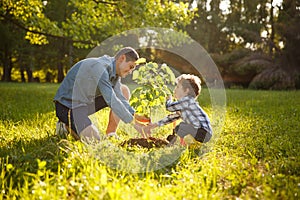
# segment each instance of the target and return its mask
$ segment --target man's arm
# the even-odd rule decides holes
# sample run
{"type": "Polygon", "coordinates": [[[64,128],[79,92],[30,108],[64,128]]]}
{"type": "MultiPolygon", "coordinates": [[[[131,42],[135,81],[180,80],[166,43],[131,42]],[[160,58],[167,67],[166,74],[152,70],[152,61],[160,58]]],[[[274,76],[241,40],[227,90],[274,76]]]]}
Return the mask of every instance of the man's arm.
{"type": "Polygon", "coordinates": [[[104,99],[107,104],[112,110],[120,119],[126,123],[129,123],[133,121],[133,114],[130,112],[129,111],[122,102],[117,96],[113,88],[112,87],[111,83],[109,80],[109,76],[108,72],[104,71],[101,76],[98,82],[98,87],[104,99]]]}
{"type": "Polygon", "coordinates": [[[128,110],[133,116],[135,112],[135,111],[130,105],[128,100],[124,97],[121,87],[121,85],[122,85],[120,80],[118,80],[114,88],[115,93],[118,98],[120,99],[123,104],[128,110]]]}

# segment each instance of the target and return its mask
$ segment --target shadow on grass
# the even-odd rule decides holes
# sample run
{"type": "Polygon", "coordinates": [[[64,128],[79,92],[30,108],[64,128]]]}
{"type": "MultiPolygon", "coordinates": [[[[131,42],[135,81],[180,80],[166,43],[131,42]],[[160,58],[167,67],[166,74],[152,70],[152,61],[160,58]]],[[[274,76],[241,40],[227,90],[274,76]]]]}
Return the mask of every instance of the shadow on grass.
{"type": "Polygon", "coordinates": [[[56,136],[48,135],[49,136],[39,139],[31,139],[30,141],[22,140],[13,141],[9,144],[1,148],[0,149],[0,157],[2,165],[1,167],[5,167],[8,163],[12,165],[13,169],[18,173],[25,173],[23,172],[35,174],[39,168],[38,164],[38,160],[45,161],[47,162],[46,168],[54,172],[57,172],[58,164],[62,162],[67,155],[62,149],[66,147],[68,141],[64,140],[56,136]]]}
{"type": "Polygon", "coordinates": [[[191,159],[195,157],[198,157],[204,154],[208,151],[204,146],[200,145],[197,147],[184,147],[180,145],[176,145],[167,147],[159,148],[153,148],[149,149],[136,146],[130,147],[122,145],[124,143],[115,144],[109,141],[102,141],[100,145],[94,145],[88,146],[89,157],[92,157],[99,160],[103,164],[116,171],[121,171],[127,174],[137,174],[142,177],[146,175],[150,172],[158,175],[171,173],[174,168],[180,163],[181,163],[183,158],[187,158],[191,159]]]}
{"type": "Polygon", "coordinates": [[[59,172],[61,167],[68,155],[65,149],[67,149],[70,143],[70,141],[58,137],[58,136],[48,133],[48,136],[38,139],[29,139],[31,140],[21,139],[15,140],[0,148],[0,184],[2,184],[2,189],[9,189],[23,188],[25,183],[28,188],[28,184],[32,186],[38,181],[42,181],[48,177],[56,176],[59,172]]]}

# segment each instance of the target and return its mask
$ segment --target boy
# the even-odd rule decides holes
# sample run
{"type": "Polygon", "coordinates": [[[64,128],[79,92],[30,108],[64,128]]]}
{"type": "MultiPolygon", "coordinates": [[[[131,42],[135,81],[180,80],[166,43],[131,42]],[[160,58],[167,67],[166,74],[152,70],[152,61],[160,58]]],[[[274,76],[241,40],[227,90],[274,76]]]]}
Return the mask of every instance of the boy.
{"type": "MultiPolygon", "coordinates": [[[[172,97],[169,97],[166,102],[166,109],[169,111],[174,113],[169,115],[165,118],[153,124],[149,124],[145,129],[145,133],[150,134],[151,129],[168,124],[178,119],[182,119],[182,122],[178,125],[177,125],[173,131],[173,135],[177,134],[181,139],[183,145],[183,139],[186,135],[191,134],[195,139],[195,140],[203,143],[207,142],[211,139],[212,135],[212,130],[209,119],[207,115],[199,105],[196,100],[201,90],[201,80],[196,76],[188,74],[182,74],[181,76],[177,77],[176,81],[177,85],[174,91],[174,95],[177,101],[172,102],[172,97]]],[[[172,144],[176,141],[170,141],[170,135],[168,139],[172,144]]]]}

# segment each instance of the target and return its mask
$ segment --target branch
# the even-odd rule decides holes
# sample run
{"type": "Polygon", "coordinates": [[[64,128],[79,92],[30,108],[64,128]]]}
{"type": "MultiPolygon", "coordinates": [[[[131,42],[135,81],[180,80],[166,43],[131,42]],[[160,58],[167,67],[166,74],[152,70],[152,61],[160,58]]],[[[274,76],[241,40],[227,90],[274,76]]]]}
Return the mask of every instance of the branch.
{"type": "Polygon", "coordinates": [[[33,33],[42,35],[53,38],[66,40],[72,42],[76,43],[89,44],[93,44],[93,43],[89,41],[79,40],[74,40],[71,38],[63,36],[55,35],[39,31],[35,30],[30,30],[24,25],[15,20],[14,20],[9,17],[2,14],[0,14],[0,16],[4,18],[6,20],[10,22],[14,25],[21,29],[25,30],[25,31],[33,33]]]}
{"type": "Polygon", "coordinates": [[[112,2],[108,2],[100,0],[92,0],[97,4],[101,4],[99,3],[112,5],[117,5],[117,3],[112,2]]]}

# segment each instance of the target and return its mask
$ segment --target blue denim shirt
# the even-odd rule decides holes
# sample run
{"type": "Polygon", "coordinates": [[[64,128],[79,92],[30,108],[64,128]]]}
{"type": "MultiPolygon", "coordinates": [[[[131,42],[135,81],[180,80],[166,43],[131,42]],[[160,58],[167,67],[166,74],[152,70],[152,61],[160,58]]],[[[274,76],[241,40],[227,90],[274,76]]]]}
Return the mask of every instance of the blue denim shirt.
{"type": "Polygon", "coordinates": [[[128,102],[123,95],[120,88],[121,84],[121,78],[116,75],[116,71],[115,58],[106,55],[98,58],[88,58],[80,61],[73,66],[69,71],[60,86],[53,100],[56,101],[71,109],[82,106],[85,106],[90,104],[94,104],[95,98],[97,96],[102,95],[107,104],[112,110],[120,119],[126,123],[132,122],[135,110],[130,106],[128,102]]]}

